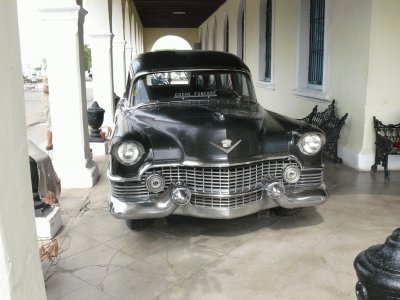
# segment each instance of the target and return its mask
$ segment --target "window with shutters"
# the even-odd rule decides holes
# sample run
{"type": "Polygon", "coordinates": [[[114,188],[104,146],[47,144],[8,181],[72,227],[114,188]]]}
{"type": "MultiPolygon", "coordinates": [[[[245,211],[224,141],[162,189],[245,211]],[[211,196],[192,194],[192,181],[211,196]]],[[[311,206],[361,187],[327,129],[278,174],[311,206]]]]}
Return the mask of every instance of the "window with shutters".
{"type": "Polygon", "coordinates": [[[296,94],[319,99],[326,99],[324,93],[327,83],[326,76],[327,70],[326,33],[327,24],[326,13],[327,9],[326,4],[331,0],[300,0],[300,12],[298,62],[298,86],[295,92],[296,94]]]}
{"type": "Polygon", "coordinates": [[[323,81],[323,69],[324,47],[324,31],[325,9],[325,0],[310,0],[310,15],[309,38],[309,53],[308,76],[308,84],[312,85],[321,86],[323,81]]]}
{"type": "Polygon", "coordinates": [[[243,61],[244,59],[245,51],[245,47],[244,43],[245,39],[245,10],[244,1],[242,0],[239,4],[238,10],[237,29],[237,56],[239,56],[243,61]]]}
{"type": "Polygon", "coordinates": [[[256,84],[257,86],[266,88],[270,89],[274,89],[273,79],[273,75],[274,47],[274,14],[275,0],[260,0],[260,19],[259,42],[259,79],[256,84]]]}

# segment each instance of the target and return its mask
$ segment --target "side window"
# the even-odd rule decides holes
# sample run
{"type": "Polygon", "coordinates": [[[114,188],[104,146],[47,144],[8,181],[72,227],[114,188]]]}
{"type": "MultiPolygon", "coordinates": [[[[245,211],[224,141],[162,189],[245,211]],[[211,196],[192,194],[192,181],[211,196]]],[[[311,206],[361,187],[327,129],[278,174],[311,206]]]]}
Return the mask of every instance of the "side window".
{"type": "Polygon", "coordinates": [[[231,89],[233,88],[232,84],[232,80],[230,74],[221,74],[221,88],[226,89],[231,89]]]}
{"type": "Polygon", "coordinates": [[[134,85],[133,83],[130,93],[130,102],[131,106],[135,106],[136,105],[145,103],[149,103],[149,97],[146,88],[144,80],[138,80],[134,85]]]}
{"type": "Polygon", "coordinates": [[[242,95],[245,96],[250,96],[249,88],[248,84],[249,84],[248,80],[247,80],[245,75],[242,74],[241,77],[243,78],[239,81],[242,82],[242,95]]]}
{"type": "Polygon", "coordinates": [[[216,85],[215,75],[213,74],[211,74],[206,76],[207,80],[207,85],[205,87],[206,89],[211,90],[216,90],[217,86],[216,85]]]}

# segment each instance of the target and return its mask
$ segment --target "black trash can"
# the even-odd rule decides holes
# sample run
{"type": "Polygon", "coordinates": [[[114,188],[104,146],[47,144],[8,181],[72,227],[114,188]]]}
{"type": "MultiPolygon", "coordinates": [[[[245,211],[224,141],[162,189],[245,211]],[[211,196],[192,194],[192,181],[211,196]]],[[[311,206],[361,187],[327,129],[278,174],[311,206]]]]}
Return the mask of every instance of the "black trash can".
{"type": "Polygon", "coordinates": [[[354,262],[354,267],[356,271],[358,279],[356,286],[357,300],[400,300],[400,228],[398,228],[389,236],[384,244],[375,245],[360,253],[356,258],[354,262]]]}

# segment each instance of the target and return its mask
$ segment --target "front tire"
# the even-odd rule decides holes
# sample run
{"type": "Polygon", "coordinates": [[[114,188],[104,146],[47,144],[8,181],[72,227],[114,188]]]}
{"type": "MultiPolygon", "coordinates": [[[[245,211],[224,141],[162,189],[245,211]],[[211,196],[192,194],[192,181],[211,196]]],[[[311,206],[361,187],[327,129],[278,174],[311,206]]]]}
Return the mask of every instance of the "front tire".
{"type": "Polygon", "coordinates": [[[127,223],[128,228],[135,231],[142,230],[149,227],[153,224],[153,220],[151,219],[132,219],[130,220],[126,220],[126,225],[127,223]]]}

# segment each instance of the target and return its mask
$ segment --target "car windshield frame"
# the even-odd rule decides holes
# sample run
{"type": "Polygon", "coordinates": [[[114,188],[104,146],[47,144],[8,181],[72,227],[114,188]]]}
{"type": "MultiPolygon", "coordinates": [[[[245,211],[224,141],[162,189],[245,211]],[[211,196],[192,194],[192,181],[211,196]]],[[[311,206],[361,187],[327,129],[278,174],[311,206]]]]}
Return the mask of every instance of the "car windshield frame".
{"type": "Polygon", "coordinates": [[[230,100],[234,99],[244,103],[247,102],[257,103],[251,76],[248,72],[231,69],[186,69],[184,70],[163,70],[141,74],[134,79],[129,88],[129,99],[130,107],[134,107],[148,104],[183,101],[198,100],[218,100],[225,99],[230,100]]]}

